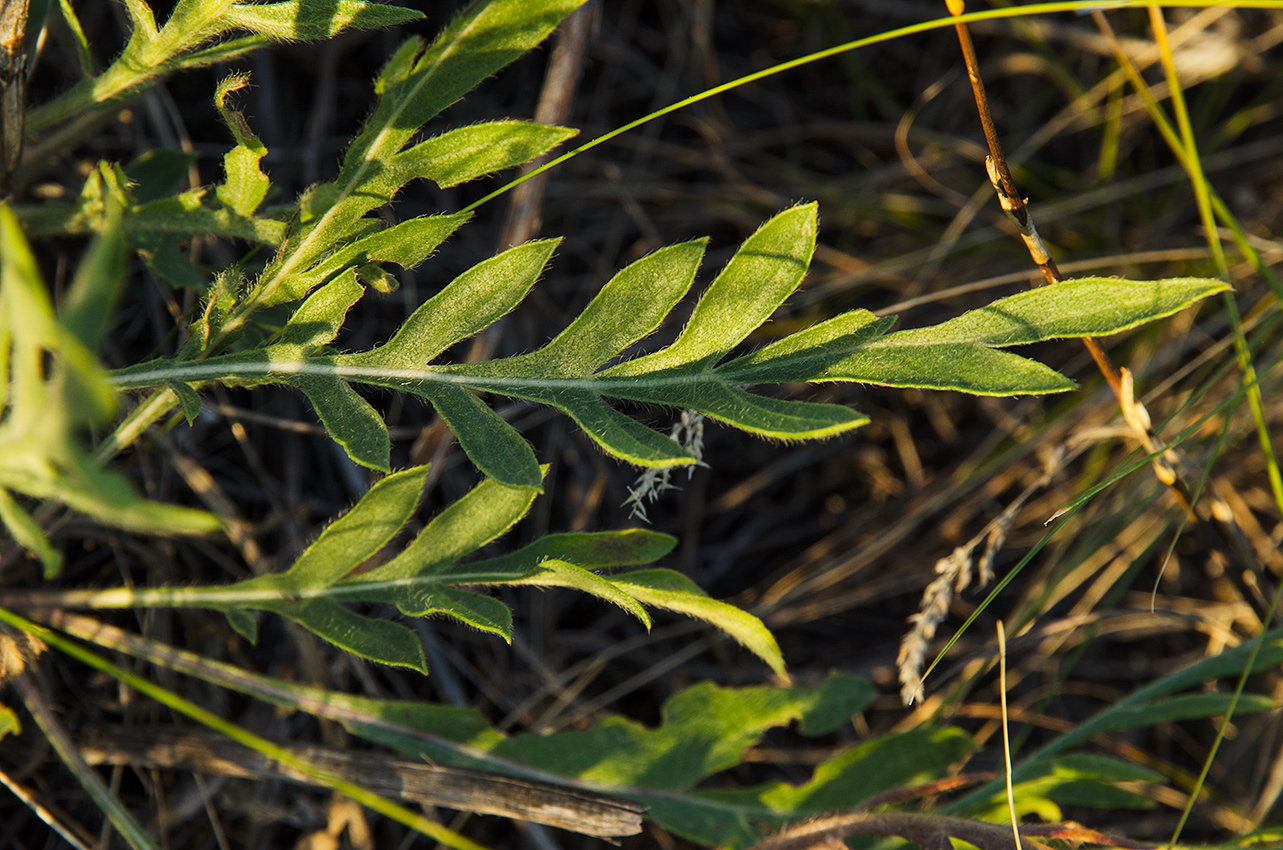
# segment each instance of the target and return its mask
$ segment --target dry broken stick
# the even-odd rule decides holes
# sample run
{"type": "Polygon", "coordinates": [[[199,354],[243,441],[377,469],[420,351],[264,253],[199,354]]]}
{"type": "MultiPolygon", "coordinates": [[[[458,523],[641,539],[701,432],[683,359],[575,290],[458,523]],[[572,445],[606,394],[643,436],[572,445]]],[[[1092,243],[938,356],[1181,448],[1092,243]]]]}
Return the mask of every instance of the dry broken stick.
{"type": "MultiPolygon", "coordinates": [[[[477,770],[432,765],[374,753],[308,745],[288,748],[307,762],[381,794],[420,804],[526,820],[601,838],[613,838],[639,833],[646,806],[599,794],[477,770]]],[[[203,731],[173,728],[119,726],[96,729],[90,738],[80,742],[79,750],[89,764],[127,765],[138,768],[181,769],[207,774],[257,779],[282,779],[303,784],[315,784],[315,780],[289,766],[220,735],[203,731]]]]}
{"type": "Polygon", "coordinates": [[[0,0],[0,201],[6,199],[13,190],[12,180],[21,157],[23,141],[25,109],[25,90],[27,71],[27,59],[24,45],[28,19],[28,0],[0,0]]]}

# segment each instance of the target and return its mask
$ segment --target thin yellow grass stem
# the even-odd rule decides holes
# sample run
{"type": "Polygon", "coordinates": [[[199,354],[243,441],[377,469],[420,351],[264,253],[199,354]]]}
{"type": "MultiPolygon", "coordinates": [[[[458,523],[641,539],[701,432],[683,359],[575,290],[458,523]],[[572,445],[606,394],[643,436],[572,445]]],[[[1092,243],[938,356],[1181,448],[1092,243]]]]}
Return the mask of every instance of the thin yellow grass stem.
{"type": "Polygon", "coordinates": [[[1000,619],[996,624],[999,653],[1000,695],[1002,734],[1004,751],[1005,781],[1009,811],[1014,839],[1017,850],[1023,850],[1015,803],[1012,776],[1012,767],[1007,704],[1006,661],[1006,643],[1003,623],[1000,619]]]}

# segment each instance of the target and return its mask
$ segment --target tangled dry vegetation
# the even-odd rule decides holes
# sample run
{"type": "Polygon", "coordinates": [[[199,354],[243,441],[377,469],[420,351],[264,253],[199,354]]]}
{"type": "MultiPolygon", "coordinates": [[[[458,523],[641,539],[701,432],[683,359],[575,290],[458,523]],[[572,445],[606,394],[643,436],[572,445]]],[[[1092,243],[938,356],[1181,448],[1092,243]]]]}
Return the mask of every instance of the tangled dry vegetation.
{"type": "MultiPolygon", "coordinates": [[[[850,742],[939,720],[965,728],[983,748],[965,770],[996,770],[1001,760],[994,620],[1006,622],[1012,743],[1025,750],[1062,733],[1141,684],[1260,633],[1282,562],[1283,530],[1246,406],[1225,407],[1239,390],[1223,310],[1214,304],[1105,343],[1117,365],[1126,365],[1163,436],[1194,430],[1182,447],[1191,486],[1210,468],[1202,501],[1222,514],[1189,522],[1146,466],[1105,488],[1074,515],[1046,521],[1137,452],[1110,393],[1076,344],[1046,343],[1037,355],[1082,383],[1080,393],[1043,399],[993,399],[838,384],[807,397],[856,405],[874,421],[851,437],[787,447],[707,425],[702,467],[645,507],[651,526],[681,538],[670,561],[707,590],[756,612],[776,634],[797,683],[809,684],[835,668],[870,677],[882,694],[843,731],[815,740],[776,730],[732,773],[739,782],[806,779],[812,766],[850,742]],[[910,617],[927,603],[941,624],[906,647],[928,663],[985,596],[955,573],[1006,575],[1051,527],[1057,532],[956,642],[910,709],[901,705],[898,660],[910,617]]],[[[426,294],[497,247],[533,235],[565,234],[556,270],[518,311],[459,354],[473,360],[533,350],[578,312],[612,272],[647,252],[699,234],[713,237],[705,268],[716,268],[765,217],[799,199],[820,201],[820,245],[808,279],[753,344],[857,305],[924,326],[1032,284],[1039,274],[993,200],[973,103],[951,30],[909,36],[779,75],[664,117],[549,172],[543,195],[492,202],[439,253],[428,279],[408,271],[343,343],[356,350],[387,338],[426,294]]],[[[362,664],[278,623],[253,648],[233,639],[218,614],[155,611],[117,621],[161,639],[288,678],[343,690],[479,707],[500,731],[580,729],[604,708],[653,724],[664,698],[701,679],[734,686],[764,681],[769,671],[702,626],[664,618],[647,634],[622,611],[568,593],[509,590],[516,617],[513,647],[444,621],[417,623],[433,668],[430,678],[362,664]]],[[[1190,186],[1089,16],[1058,15],[973,25],[999,130],[1044,235],[1065,272],[1150,278],[1212,274],[1190,186]]],[[[213,390],[197,423],[158,436],[122,461],[155,498],[181,500],[193,490],[233,522],[235,544],[113,536],[90,546],[71,523],[60,527],[69,573],[85,584],[196,584],[281,568],[366,486],[295,393],[213,390]]],[[[936,3],[863,0],[762,4],[701,1],[594,3],[557,49],[583,53],[577,82],[544,49],[524,58],[447,113],[451,127],[498,115],[529,117],[558,82],[575,86],[552,119],[592,137],[684,96],[810,51],[942,14],[936,3]]],[[[1283,260],[1283,12],[1220,7],[1168,11],[1206,173],[1271,267],[1283,260]]],[[[366,111],[369,81],[404,33],[374,32],[254,54],[242,106],[270,152],[263,167],[288,195],[326,176],[366,111]]],[[[169,145],[199,152],[190,180],[212,183],[227,134],[208,105],[219,70],[186,74],[145,95],[28,183],[33,197],[73,192],[91,163],[169,145]]],[[[516,533],[628,527],[633,471],[606,458],[564,420],[535,407],[499,408],[553,465],[545,486],[561,498],[542,500],[516,533]]],[[[1235,718],[1184,838],[1215,842],[1271,822],[1283,785],[1283,729],[1278,711],[1235,718]]],[[[1143,841],[1170,837],[1216,731],[1201,720],[1096,737],[1093,747],[1165,774],[1168,783],[1136,789],[1159,802],[1144,813],[1066,808],[1066,816],[1143,841]]],[[[393,467],[432,461],[428,510],[464,495],[477,476],[427,405],[390,394],[372,397],[393,430],[393,467]]],[[[236,818],[234,846],[274,846],[325,826],[325,796],[290,786],[215,779],[236,818]]],[[[1234,255],[1231,275],[1249,336],[1260,333],[1257,364],[1271,433],[1282,433],[1277,302],[1258,271],[1234,255]]],[[[139,362],[191,303],[190,293],[140,285],[128,297],[105,351],[109,365],[139,362]]],[[[173,847],[215,847],[197,783],[144,781],[120,770],[123,793],[157,811],[173,847]]],[[[155,720],[154,708],[101,681],[49,681],[69,729],[155,720]]],[[[338,728],[209,690],[197,696],[281,739],[347,745],[338,728]]],[[[1109,17],[1161,103],[1168,99],[1143,12],[1115,11],[1109,17]]],[[[492,846],[588,847],[590,839],[498,822],[469,832],[492,846]]],[[[31,95],[63,89],[74,50],[65,33],[51,25],[31,95]]],[[[401,197],[400,218],[473,201],[483,189],[414,186],[401,197]]],[[[118,25],[114,4],[83,4],[83,22],[107,56],[118,25]]],[[[61,781],[44,751],[5,754],[48,792],[61,781]]],[[[33,817],[10,798],[0,803],[11,841],[33,817]]],[[[1273,671],[1252,677],[1250,691],[1283,698],[1283,680],[1273,671]]],[[[204,244],[199,259],[219,266],[235,259],[227,245],[204,244]]],[[[414,29],[430,38],[449,15],[435,5],[414,29]]],[[[656,830],[624,846],[683,846],[656,830]]],[[[80,247],[43,258],[56,279],[80,247]]],[[[355,846],[392,846],[389,836],[348,833],[355,846]]],[[[39,567],[6,556],[10,574],[39,567]]]]}

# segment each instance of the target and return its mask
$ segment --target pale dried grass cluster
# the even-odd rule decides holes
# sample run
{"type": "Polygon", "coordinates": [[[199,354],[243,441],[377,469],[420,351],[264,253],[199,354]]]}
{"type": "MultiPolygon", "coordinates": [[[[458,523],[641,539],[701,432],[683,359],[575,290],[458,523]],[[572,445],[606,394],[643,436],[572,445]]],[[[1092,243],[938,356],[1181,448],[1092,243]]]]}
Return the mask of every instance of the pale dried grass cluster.
{"type": "Polygon", "coordinates": [[[918,611],[907,619],[912,626],[902,641],[897,659],[902,700],[907,706],[925,697],[923,670],[929,647],[941,622],[945,619],[955,594],[963,592],[975,582],[977,587],[985,587],[992,579],[996,555],[1005,542],[1017,512],[1034,493],[1048,484],[1055,473],[1065,463],[1066,451],[1060,446],[1047,461],[1043,475],[1028,487],[976,536],[937,562],[935,569],[937,576],[925,589],[918,611]],[[973,554],[983,541],[985,548],[977,564],[973,554]]]}
{"type": "MultiPolygon", "coordinates": [[[[649,467],[639,476],[623,505],[631,507],[630,515],[649,523],[644,504],[655,502],[661,493],[677,487],[670,482],[673,469],[649,467]]],[[[708,466],[703,460],[704,416],[692,410],[683,410],[680,419],[670,431],[670,438],[681,445],[696,458],[696,463],[686,467],[689,480],[697,466],[708,466]]]]}

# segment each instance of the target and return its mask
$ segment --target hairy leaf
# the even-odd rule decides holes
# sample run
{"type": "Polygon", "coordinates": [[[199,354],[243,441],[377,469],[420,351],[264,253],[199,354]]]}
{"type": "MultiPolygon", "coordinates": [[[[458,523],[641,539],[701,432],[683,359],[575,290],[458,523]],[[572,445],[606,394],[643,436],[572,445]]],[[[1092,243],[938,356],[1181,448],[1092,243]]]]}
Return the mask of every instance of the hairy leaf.
{"type": "Polygon", "coordinates": [[[628,573],[613,578],[613,583],[644,604],[703,620],[725,632],[747,649],[766,662],[779,676],[787,678],[783,659],[775,638],[758,618],[738,608],[711,598],[686,576],[671,570],[647,570],[628,573]]]}
{"type": "MultiPolygon", "coordinates": [[[[1046,366],[1001,348],[1068,336],[1115,333],[1170,314],[1226,287],[1220,281],[1190,278],[1145,282],[1100,278],[1067,281],[1005,298],[937,326],[888,333],[893,320],[856,309],[719,364],[801,284],[815,245],[816,207],[811,204],[784,210],[748,238],[700,298],[689,320],[673,343],[629,359],[629,354],[662,324],[690,288],[704,252],[703,240],[670,246],[638,260],[617,273],[559,335],[535,351],[489,362],[457,364],[435,362],[449,347],[490,326],[521,302],[545,267],[556,243],[542,240],[513,248],[473,267],[416,310],[388,343],[366,352],[322,356],[270,346],[259,354],[209,358],[199,366],[148,364],[116,373],[121,386],[137,386],[221,374],[224,381],[293,383],[310,394],[329,432],[361,464],[386,469],[373,415],[342,383],[364,383],[416,394],[433,404],[481,471],[508,486],[538,488],[537,462],[523,438],[472,395],[491,393],[548,405],[567,415],[606,452],[636,465],[663,468],[694,464],[696,458],[680,444],[618,410],[608,399],[688,409],[748,432],[775,439],[817,439],[841,434],[868,423],[867,417],[844,406],[777,399],[746,391],[744,385],[762,383],[853,381],[999,395],[1050,393],[1071,390],[1073,382],[1046,366]]],[[[350,246],[316,268],[337,268],[356,260],[350,246]]],[[[408,57],[390,62],[387,83],[410,71],[408,57]]],[[[358,240],[356,246],[394,239],[399,226],[358,240]]],[[[409,261],[389,251],[368,258],[409,261]]]]}
{"type": "Polygon", "coordinates": [[[263,35],[278,41],[317,40],[331,38],[346,29],[376,29],[409,22],[423,17],[422,13],[411,9],[362,0],[330,0],[324,3],[313,0],[287,0],[273,3],[239,3],[231,7],[222,18],[230,26],[263,35]]]}
{"type": "MultiPolygon", "coordinates": [[[[327,527],[289,569],[224,586],[114,591],[92,594],[98,607],[196,607],[221,610],[238,633],[252,641],[258,630],[252,611],[267,611],[285,616],[327,641],[367,659],[427,672],[418,638],[406,626],[347,608],[348,603],[387,603],[409,616],[446,615],[476,628],[511,640],[511,612],[502,602],[468,587],[526,583],[577,588],[618,604],[649,625],[649,619],[632,588],[595,574],[598,570],[651,563],[668,552],[676,541],[666,535],[640,530],[590,534],[552,534],[509,554],[483,560],[466,560],[503,533],[526,513],[537,492],[528,487],[508,487],[489,478],[445,508],[396,554],[384,551],[416,511],[427,474],[427,466],[392,473],[376,483],[352,509],[327,527]]],[[[733,607],[702,598],[714,615],[695,613],[719,624],[736,621],[733,607]]],[[[673,596],[703,597],[692,584],[673,596]]],[[[683,607],[659,601],[660,607],[683,607]]],[[[744,613],[760,630],[762,624],[744,613]]]]}
{"type": "Polygon", "coordinates": [[[111,415],[116,403],[114,391],[90,349],[103,334],[123,269],[119,215],[108,215],[107,228],[91,248],[75,277],[60,321],[56,316],[28,245],[9,207],[0,204],[0,239],[6,247],[0,254],[0,492],[0,519],[16,541],[36,552],[49,575],[57,572],[60,560],[32,518],[9,496],[9,490],[38,499],[59,501],[102,522],[131,530],[177,533],[209,533],[222,528],[219,519],[203,511],[144,500],[124,476],[101,469],[88,454],[79,432],[111,415]]]}

